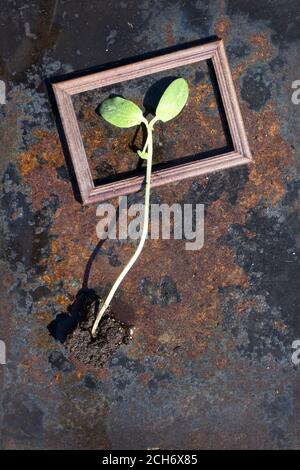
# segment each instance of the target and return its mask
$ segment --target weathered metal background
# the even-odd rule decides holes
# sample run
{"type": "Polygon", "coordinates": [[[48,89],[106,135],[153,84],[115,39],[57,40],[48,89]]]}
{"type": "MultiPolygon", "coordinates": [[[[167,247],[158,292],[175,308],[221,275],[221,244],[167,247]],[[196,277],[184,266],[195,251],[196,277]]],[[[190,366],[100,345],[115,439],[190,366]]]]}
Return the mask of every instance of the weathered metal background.
{"type": "MultiPolygon", "coordinates": [[[[291,362],[291,343],[300,337],[299,307],[300,301],[299,270],[299,107],[291,103],[292,81],[299,79],[300,9],[298,0],[132,1],[58,1],[46,0],[8,1],[2,2],[0,12],[0,78],[7,83],[7,105],[0,105],[2,194],[1,199],[1,222],[2,230],[0,339],[7,343],[7,366],[0,365],[1,399],[1,447],[6,448],[78,448],[82,449],[169,448],[295,448],[300,446],[300,368],[291,362]],[[137,326],[134,341],[118,350],[109,367],[97,373],[70,362],[64,355],[63,347],[48,335],[47,325],[60,312],[65,310],[81,286],[87,262],[97,243],[95,207],[83,208],[74,198],[44,80],[52,76],[214,35],[224,38],[255,163],[251,168],[237,169],[160,188],[152,193],[159,202],[204,203],[206,208],[204,248],[198,252],[186,251],[182,241],[148,241],[140,259],[123,284],[114,309],[137,326]]],[[[91,267],[89,285],[101,291],[107,289],[132,252],[132,243],[110,242],[102,246],[91,267]]],[[[205,133],[208,145],[217,145],[209,110],[202,113],[201,135],[205,133]]],[[[199,101],[206,93],[205,87],[199,91],[199,101]]]]}

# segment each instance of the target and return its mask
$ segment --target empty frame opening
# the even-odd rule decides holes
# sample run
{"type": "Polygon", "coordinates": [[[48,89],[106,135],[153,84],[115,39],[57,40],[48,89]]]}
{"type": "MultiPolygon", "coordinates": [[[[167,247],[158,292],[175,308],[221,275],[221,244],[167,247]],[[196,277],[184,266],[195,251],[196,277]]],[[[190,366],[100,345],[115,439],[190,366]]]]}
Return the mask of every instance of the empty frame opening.
{"type": "Polygon", "coordinates": [[[153,169],[159,169],[223,154],[233,150],[233,145],[213,66],[211,60],[207,60],[153,74],[78,94],[73,95],[72,99],[87,157],[92,174],[95,186],[119,180],[139,174],[143,174],[143,167],[146,163],[137,156],[136,150],[142,148],[145,137],[142,127],[125,129],[120,129],[104,121],[98,114],[98,108],[102,101],[111,96],[116,95],[122,96],[133,101],[146,111],[146,117],[151,118],[160,97],[165,89],[172,80],[178,77],[183,77],[188,81],[190,93],[188,103],[180,114],[173,120],[166,123],[159,122],[155,125],[154,138],[154,152],[153,169]]]}

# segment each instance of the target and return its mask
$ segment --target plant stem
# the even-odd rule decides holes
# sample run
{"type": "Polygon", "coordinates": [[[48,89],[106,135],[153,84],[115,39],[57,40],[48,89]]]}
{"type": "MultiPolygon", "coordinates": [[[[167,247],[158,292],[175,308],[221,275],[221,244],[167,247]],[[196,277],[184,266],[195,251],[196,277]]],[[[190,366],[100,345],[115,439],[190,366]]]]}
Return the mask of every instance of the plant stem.
{"type": "Polygon", "coordinates": [[[145,152],[147,149],[149,141],[149,131],[148,131],[146,140],[144,146],[142,150],[142,152],[145,152]]]}
{"type": "Polygon", "coordinates": [[[152,168],[153,144],[153,137],[152,135],[154,123],[157,121],[156,116],[150,122],[145,123],[148,133],[146,142],[144,148],[148,147],[148,153],[146,175],[145,200],[143,227],[141,238],[137,248],[134,254],[128,263],[120,274],[116,280],[109,293],[102,307],[98,311],[97,317],[94,323],[92,330],[92,336],[96,337],[97,328],[102,317],[109,306],[119,286],[126,275],[138,258],[141,252],[148,234],[149,213],[150,199],[151,176],[152,168]]]}

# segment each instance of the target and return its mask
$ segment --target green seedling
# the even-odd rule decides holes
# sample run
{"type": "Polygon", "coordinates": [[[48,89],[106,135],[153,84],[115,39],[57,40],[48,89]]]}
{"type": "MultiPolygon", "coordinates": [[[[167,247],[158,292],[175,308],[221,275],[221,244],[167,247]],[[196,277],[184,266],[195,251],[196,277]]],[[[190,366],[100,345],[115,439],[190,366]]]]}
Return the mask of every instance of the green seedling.
{"type": "Polygon", "coordinates": [[[97,328],[102,317],[109,306],[119,286],[128,272],[137,260],[141,252],[148,234],[150,195],[152,165],[153,149],[153,132],[154,124],[158,121],[166,122],[174,118],[181,112],[187,101],[189,92],[186,80],[182,78],[177,78],[167,88],[161,97],[155,112],[155,116],[149,121],[145,118],[141,109],[134,103],[121,97],[115,97],[106,99],[101,105],[99,110],[101,117],[111,124],[121,128],[128,128],[139,125],[145,125],[147,132],[147,137],[143,149],[137,151],[138,156],[147,161],[145,195],[145,204],[142,233],[138,247],[128,263],[118,277],[112,287],[103,305],[99,307],[95,321],[92,330],[92,336],[96,337],[97,328]]]}

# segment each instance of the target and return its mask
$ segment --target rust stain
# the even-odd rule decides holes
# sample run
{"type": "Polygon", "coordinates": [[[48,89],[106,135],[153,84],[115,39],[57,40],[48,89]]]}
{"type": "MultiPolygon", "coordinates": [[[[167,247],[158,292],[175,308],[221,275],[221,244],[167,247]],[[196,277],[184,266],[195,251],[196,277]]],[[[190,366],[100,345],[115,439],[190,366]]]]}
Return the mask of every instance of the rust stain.
{"type": "Polygon", "coordinates": [[[141,373],[138,378],[140,383],[145,384],[147,384],[151,378],[151,374],[147,372],[145,373],[141,373]]]}
{"type": "Polygon", "coordinates": [[[76,372],[76,376],[77,380],[81,380],[83,373],[82,375],[82,371],[78,370],[76,372]]]}
{"type": "Polygon", "coordinates": [[[60,372],[56,372],[58,373],[55,373],[53,377],[53,382],[54,380],[55,384],[59,385],[62,381],[62,377],[60,372]]]}
{"type": "Polygon", "coordinates": [[[250,36],[249,40],[253,47],[252,52],[250,59],[251,62],[255,62],[259,60],[269,60],[273,58],[276,53],[276,50],[272,43],[270,39],[271,30],[269,29],[265,32],[255,33],[250,36]]]}
{"type": "MultiPolygon", "coordinates": [[[[276,56],[277,52],[276,48],[273,45],[270,38],[271,31],[267,30],[266,32],[257,33],[250,35],[249,39],[249,43],[251,43],[252,47],[249,55],[245,56],[237,66],[233,69],[232,73],[233,79],[237,82],[246,69],[249,65],[257,63],[257,61],[269,61],[276,56]]],[[[236,88],[239,91],[239,85],[240,84],[236,83],[236,88]]]]}
{"type": "Polygon", "coordinates": [[[95,378],[102,381],[108,380],[110,377],[110,373],[109,369],[104,367],[105,368],[95,370],[93,367],[90,367],[82,363],[72,356],[70,356],[69,359],[75,367],[75,374],[70,374],[70,379],[68,379],[72,382],[75,381],[79,381],[87,374],[92,373],[95,378]]]}
{"type": "Polygon", "coordinates": [[[175,44],[176,43],[176,39],[174,36],[173,25],[173,21],[171,18],[170,20],[166,22],[165,31],[166,42],[168,46],[171,46],[175,44]]]}
{"type": "Polygon", "coordinates": [[[26,353],[28,354],[24,354],[22,362],[20,366],[23,371],[24,375],[30,376],[32,382],[36,383],[34,384],[39,384],[44,386],[45,382],[45,374],[43,370],[42,371],[40,366],[41,362],[41,359],[39,355],[31,354],[26,353]]]}
{"type": "Polygon", "coordinates": [[[249,182],[246,189],[249,190],[243,195],[242,204],[245,209],[255,205],[264,197],[274,205],[278,203],[285,194],[285,180],[286,168],[293,162],[294,158],[287,143],[281,137],[278,123],[278,119],[272,104],[270,103],[262,110],[257,120],[257,113],[248,110],[246,114],[247,118],[247,129],[255,160],[254,164],[250,168],[250,175],[249,182]],[[249,205],[250,201],[247,197],[251,199],[251,205],[249,205]]]}
{"type": "Polygon", "coordinates": [[[20,155],[19,162],[19,167],[21,175],[25,177],[29,175],[34,170],[40,167],[41,161],[42,159],[49,168],[55,168],[64,163],[60,142],[58,136],[43,129],[33,129],[33,136],[36,140],[36,143],[32,145],[30,149],[20,155]]]}
{"type": "Polygon", "coordinates": [[[256,310],[259,308],[258,303],[259,302],[255,299],[250,299],[252,300],[244,300],[237,303],[234,308],[235,309],[235,313],[239,316],[247,311],[247,310],[252,309],[256,310]]]}
{"type": "Polygon", "coordinates": [[[47,312],[39,311],[36,316],[39,321],[44,324],[48,324],[51,320],[52,318],[51,313],[46,311],[47,312]]]}
{"type": "Polygon", "coordinates": [[[281,322],[277,321],[273,322],[273,324],[274,328],[281,332],[287,332],[288,328],[289,327],[285,324],[281,322]]]}
{"type": "Polygon", "coordinates": [[[221,38],[225,39],[229,37],[231,29],[231,23],[228,17],[224,16],[222,17],[220,17],[215,23],[214,28],[215,34],[221,38]]]}

